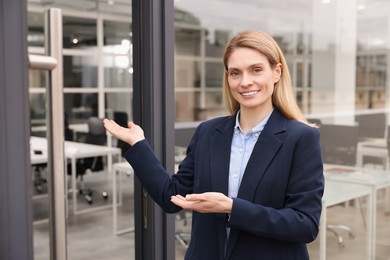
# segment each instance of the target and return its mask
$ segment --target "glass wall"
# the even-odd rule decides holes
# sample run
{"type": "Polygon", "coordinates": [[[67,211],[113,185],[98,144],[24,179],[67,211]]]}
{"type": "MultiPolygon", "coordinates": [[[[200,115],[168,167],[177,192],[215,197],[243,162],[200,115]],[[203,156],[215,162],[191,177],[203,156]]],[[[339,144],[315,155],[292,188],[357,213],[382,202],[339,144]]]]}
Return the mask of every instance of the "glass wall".
{"type": "MultiPolygon", "coordinates": [[[[186,146],[193,130],[200,121],[227,114],[222,97],[222,79],[223,73],[222,56],[225,44],[234,34],[247,29],[257,29],[265,31],[274,37],[284,52],[291,73],[294,93],[299,105],[306,116],[320,126],[323,149],[324,163],[345,166],[363,166],[370,169],[381,169],[387,166],[388,154],[385,143],[388,136],[390,98],[389,83],[390,68],[389,64],[390,34],[390,3],[385,0],[288,0],[272,1],[244,0],[240,1],[222,0],[173,0],[175,4],[175,89],[177,164],[181,160],[184,151],[181,147],[186,146]],[[377,157],[365,156],[365,145],[377,147],[377,157]]],[[[124,112],[132,121],[132,95],[133,79],[131,17],[131,1],[69,1],[55,0],[49,5],[44,1],[30,0],[28,10],[28,35],[29,53],[44,54],[44,9],[51,6],[61,8],[63,12],[64,109],[70,127],[80,134],[74,134],[74,141],[81,141],[87,120],[91,117],[114,117],[116,112],[124,112]]],[[[29,75],[32,135],[45,136],[45,90],[48,80],[47,74],[30,69],[29,75]]],[[[191,214],[185,212],[177,216],[177,227],[176,247],[177,259],[181,259],[186,249],[191,225],[191,214]]],[[[118,246],[118,255],[124,255],[125,259],[134,253],[131,234],[111,237],[110,247],[118,246]]],[[[96,215],[85,214],[85,219],[72,222],[85,221],[87,227],[110,226],[112,220],[111,211],[103,211],[99,217],[107,222],[92,222],[96,215]]],[[[44,259],[44,251],[49,249],[47,245],[38,243],[36,247],[37,259],[44,259]]],[[[317,258],[318,241],[311,245],[312,259],[317,258]]],[[[101,249],[104,245],[104,238],[91,231],[90,236],[96,236],[101,249]]],[[[124,219],[129,219],[132,213],[130,207],[125,209],[124,219]]],[[[356,211],[350,211],[344,215],[351,219],[356,217],[356,211]]],[[[75,250],[71,252],[72,259],[79,259],[75,250]]],[[[36,230],[44,230],[44,226],[37,226],[36,230]]],[[[73,230],[77,241],[76,224],[73,230]]],[[[382,239],[390,239],[387,232],[382,239]]],[[[363,254],[363,248],[358,253],[363,254]]]]}
{"type": "MultiPolygon", "coordinates": [[[[132,119],[132,69],[131,1],[67,1],[57,0],[48,2],[30,0],[28,4],[28,54],[44,54],[45,37],[44,32],[44,11],[50,7],[60,8],[62,12],[63,32],[63,62],[65,129],[65,140],[76,142],[90,142],[87,133],[92,131],[89,119],[108,117],[127,121],[132,119]]],[[[119,174],[120,180],[120,194],[118,191],[117,215],[114,220],[112,207],[113,189],[113,173],[108,170],[108,157],[95,158],[86,170],[82,167],[90,158],[81,158],[76,161],[76,189],[72,189],[71,173],[72,172],[68,146],[66,146],[67,168],[68,178],[67,243],[68,259],[134,259],[134,233],[130,232],[119,235],[113,233],[133,225],[133,175],[126,171],[119,174]],[[115,220],[117,224],[115,231],[113,225],[115,220]],[[76,200],[77,213],[73,204],[76,200]],[[107,192],[108,196],[103,196],[103,192],[107,192]],[[72,195],[76,192],[76,199],[72,195]]],[[[34,217],[34,259],[49,259],[50,247],[49,240],[47,184],[47,172],[45,164],[33,165],[34,181],[33,207],[34,217]]],[[[31,120],[31,136],[46,137],[46,88],[48,84],[48,73],[37,70],[29,70],[31,120]]],[[[105,144],[120,148],[125,147],[114,139],[105,138],[105,144]]],[[[117,162],[119,158],[113,156],[113,162],[117,162]]],[[[75,153],[80,152],[76,148],[75,153]]]]}
{"type": "MultiPolygon", "coordinates": [[[[175,76],[176,114],[177,125],[193,128],[197,125],[189,122],[200,121],[227,114],[222,99],[222,77],[223,73],[222,58],[223,48],[230,37],[243,30],[250,29],[261,29],[274,37],[285,54],[291,75],[294,93],[300,107],[307,118],[316,123],[320,128],[324,161],[326,166],[349,167],[364,167],[368,169],[389,172],[388,159],[389,126],[390,92],[389,76],[390,2],[383,0],[348,0],[344,1],[328,0],[261,1],[251,0],[236,1],[222,0],[201,0],[197,1],[175,0],[175,50],[176,72],[175,76]]],[[[350,255],[357,254],[364,255],[366,247],[354,246],[345,252],[341,252],[333,248],[336,237],[329,237],[329,259],[356,259],[350,255]]],[[[346,225],[341,219],[359,219],[359,214],[355,211],[346,211],[342,208],[337,214],[331,212],[330,221],[336,220],[346,225]]],[[[318,239],[309,245],[311,258],[318,259],[318,239]]],[[[381,246],[377,245],[376,251],[379,258],[390,253],[388,243],[384,254],[381,246]]],[[[176,230],[178,235],[188,234],[189,229],[178,224],[176,230]]],[[[390,235],[388,231],[383,233],[376,239],[389,242],[390,235]]],[[[382,216],[383,209],[378,205],[378,215],[382,216]]],[[[185,251],[185,245],[178,245],[179,250],[185,251]]],[[[188,226],[191,219],[188,215],[185,222],[188,226]]],[[[379,200],[383,199],[379,193],[379,200]]]]}
{"type": "Polygon", "coordinates": [[[225,42],[237,32],[247,29],[255,29],[264,30],[275,38],[286,56],[292,78],[294,91],[299,104],[304,113],[309,116],[327,113],[337,114],[341,102],[344,111],[352,114],[374,109],[386,112],[389,102],[387,72],[387,59],[388,31],[378,24],[388,24],[388,15],[382,11],[389,7],[387,1],[359,1],[353,0],[344,2],[315,0],[281,1],[271,3],[248,0],[238,3],[230,1],[201,1],[196,3],[192,1],[176,0],[175,26],[176,30],[176,83],[177,107],[187,109],[180,109],[176,116],[177,122],[188,122],[207,119],[225,113],[221,96],[223,66],[221,64],[221,58],[225,42]],[[380,14],[374,18],[370,15],[380,10],[380,14]],[[187,99],[182,97],[191,98],[189,109],[187,99]],[[347,99],[341,98],[344,93],[348,95],[347,99]]]}

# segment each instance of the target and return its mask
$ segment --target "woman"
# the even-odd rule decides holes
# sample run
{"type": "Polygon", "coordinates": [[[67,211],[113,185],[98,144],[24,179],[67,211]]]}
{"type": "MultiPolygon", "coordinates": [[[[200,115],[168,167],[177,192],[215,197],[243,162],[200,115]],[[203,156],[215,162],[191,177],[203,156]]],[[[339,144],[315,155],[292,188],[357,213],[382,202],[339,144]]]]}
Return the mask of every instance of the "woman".
{"type": "Polygon", "coordinates": [[[105,119],[105,128],[115,136],[131,145],[125,156],[134,169],[137,176],[154,200],[168,213],[174,213],[184,209],[193,210],[191,241],[184,259],[239,259],[275,259],[279,260],[292,259],[300,260],[309,258],[306,245],[317,237],[322,206],[321,201],[324,186],[323,171],[319,137],[319,131],[305,120],[293,97],[290,77],[286,62],[280,49],[272,37],[261,31],[249,30],[241,33],[230,40],[225,49],[223,60],[225,68],[224,79],[224,97],[231,115],[203,122],[196,130],[187,150],[186,156],[180,165],[177,174],[170,177],[155,156],[140,127],[130,122],[127,128],[120,127],[114,121],[105,119]]]}

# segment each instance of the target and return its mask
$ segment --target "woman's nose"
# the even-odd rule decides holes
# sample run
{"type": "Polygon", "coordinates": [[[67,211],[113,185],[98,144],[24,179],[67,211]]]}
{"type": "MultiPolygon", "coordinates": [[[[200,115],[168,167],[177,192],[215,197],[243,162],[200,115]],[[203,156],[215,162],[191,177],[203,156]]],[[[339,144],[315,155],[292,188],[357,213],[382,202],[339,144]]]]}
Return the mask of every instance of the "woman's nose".
{"type": "Polygon", "coordinates": [[[253,80],[252,76],[248,73],[243,73],[242,75],[242,79],[241,84],[243,87],[250,86],[253,84],[253,80]]]}

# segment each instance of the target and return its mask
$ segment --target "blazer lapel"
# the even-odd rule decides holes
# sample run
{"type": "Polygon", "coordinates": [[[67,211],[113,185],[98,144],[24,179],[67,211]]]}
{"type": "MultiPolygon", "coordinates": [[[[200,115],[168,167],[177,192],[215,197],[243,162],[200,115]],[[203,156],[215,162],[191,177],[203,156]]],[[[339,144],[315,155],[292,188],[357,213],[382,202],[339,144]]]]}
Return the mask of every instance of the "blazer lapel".
{"type": "MultiPolygon", "coordinates": [[[[210,135],[210,174],[212,191],[216,192],[220,192],[228,196],[228,181],[230,161],[230,154],[232,138],[234,129],[235,117],[231,116],[214,130],[216,131],[210,135]]],[[[218,230],[219,238],[219,250],[221,259],[223,259],[225,252],[226,231],[227,219],[227,214],[215,214],[217,219],[218,230]]]]}
{"type": "MultiPolygon", "coordinates": [[[[256,189],[264,174],[269,164],[276,154],[282,145],[282,141],[277,134],[285,131],[286,118],[275,108],[266,125],[259,137],[252,152],[243,176],[238,194],[238,198],[244,199],[249,201],[253,201],[256,189]]],[[[233,249],[239,235],[239,231],[232,229],[230,232],[227,248],[226,259],[228,259],[233,249]]]]}
{"type": "Polygon", "coordinates": [[[235,117],[231,116],[233,117],[229,117],[227,121],[223,122],[220,126],[216,127],[215,132],[210,137],[210,166],[211,180],[212,190],[217,192],[221,192],[226,195],[228,194],[228,181],[230,161],[230,155],[232,139],[234,127],[235,117]]]}

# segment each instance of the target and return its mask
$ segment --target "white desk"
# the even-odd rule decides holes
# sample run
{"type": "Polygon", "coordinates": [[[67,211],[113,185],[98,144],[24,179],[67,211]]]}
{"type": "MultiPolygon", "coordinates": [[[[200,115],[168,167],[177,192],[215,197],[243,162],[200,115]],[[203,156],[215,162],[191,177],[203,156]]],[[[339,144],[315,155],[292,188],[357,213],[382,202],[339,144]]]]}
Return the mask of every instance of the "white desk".
{"type": "MultiPolygon", "coordinates": [[[[95,207],[87,209],[81,211],[77,209],[77,185],[76,178],[77,174],[76,167],[76,159],[100,156],[107,156],[108,161],[107,162],[108,170],[109,175],[112,171],[112,164],[113,156],[118,156],[118,161],[121,155],[121,150],[118,148],[103,146],[81,143],[65,141],[64,146],[64,150],[65,158],[71,161],[71,168],[72,166],[71,174],[72,182],[71,180],[72,193],[73,213],[78,214],[83,212],[87,212],[99,209],[110,207],[111,205],[104,206],[100,207],[95,207]]],[[[47,139],[39,137],[31,137],[30,142],[31,150],[37,150],[42,151],[43,155],[47,155],[47,139]]],[[[35,162],[39,161],[38,160],[36,155],[32,156],[31,160],[35,162]]],[[[39,158],[43,160],[43,156],[39,158]]],[[[47,156],[46,159],[47,162],[47,156]]]]}
{"type": "Polygon", "coordinates": [[[112,186],[113,184],[113,231],[114,235],[118,235],[134,231],[134,226],[124,229],[118,230],[118,220],[117,207],[123,204],[122,195],[122,180],[123,174],[128,174],[133,175],[134,172],[130,164],[126,161],[127,162],[120,162],[113,164],[113,181],[112,186]],[[117,173],[119,176],[119,204],[118,202],[117,193],[118,195],[117,186],[117,177],[116,179],[117,173]]]}
{"type": "MultiPolygon", "coordinates": [[[[325,188],[324,195],[322,200],[323,206],[322,213],[320,221],[320,260],[326,260],[326,237],[327,215],[327,208],[335,205],[365,196],[368,196],[367,211],[367,217],[368,223],[372,223],[373,213],[372,188],[361,184],[347,183],[341,182],[325,179],[325,188]]],[[[366,232],[366,259],[373,259],[373,249],[372,244],[369,239],[372,238],[373,228],[372,224],[368,224],[366,232]]]]}
{"type": "MultiPolygon", "coordinates": [[[[390,187],[390,172],[386,171],[366,168],[358,168],[346,166],[332,165],[324,165],[325,171],[325,178],[328,180],[341,183],[351,183],[356,184],[363,185],[371,189],[372,218],[368,225],[372,227],[372,231],[370,239],[373,248],[372,253],[372,259],[375,259],[376,235],[376,218],[377,192],[378,190],[390,187]],[[336,171],[337,173],[333,173],[336,171]]],[[[386,211],[388,211],[389,203],[386,196],[385,204],[386,211]]]]}

